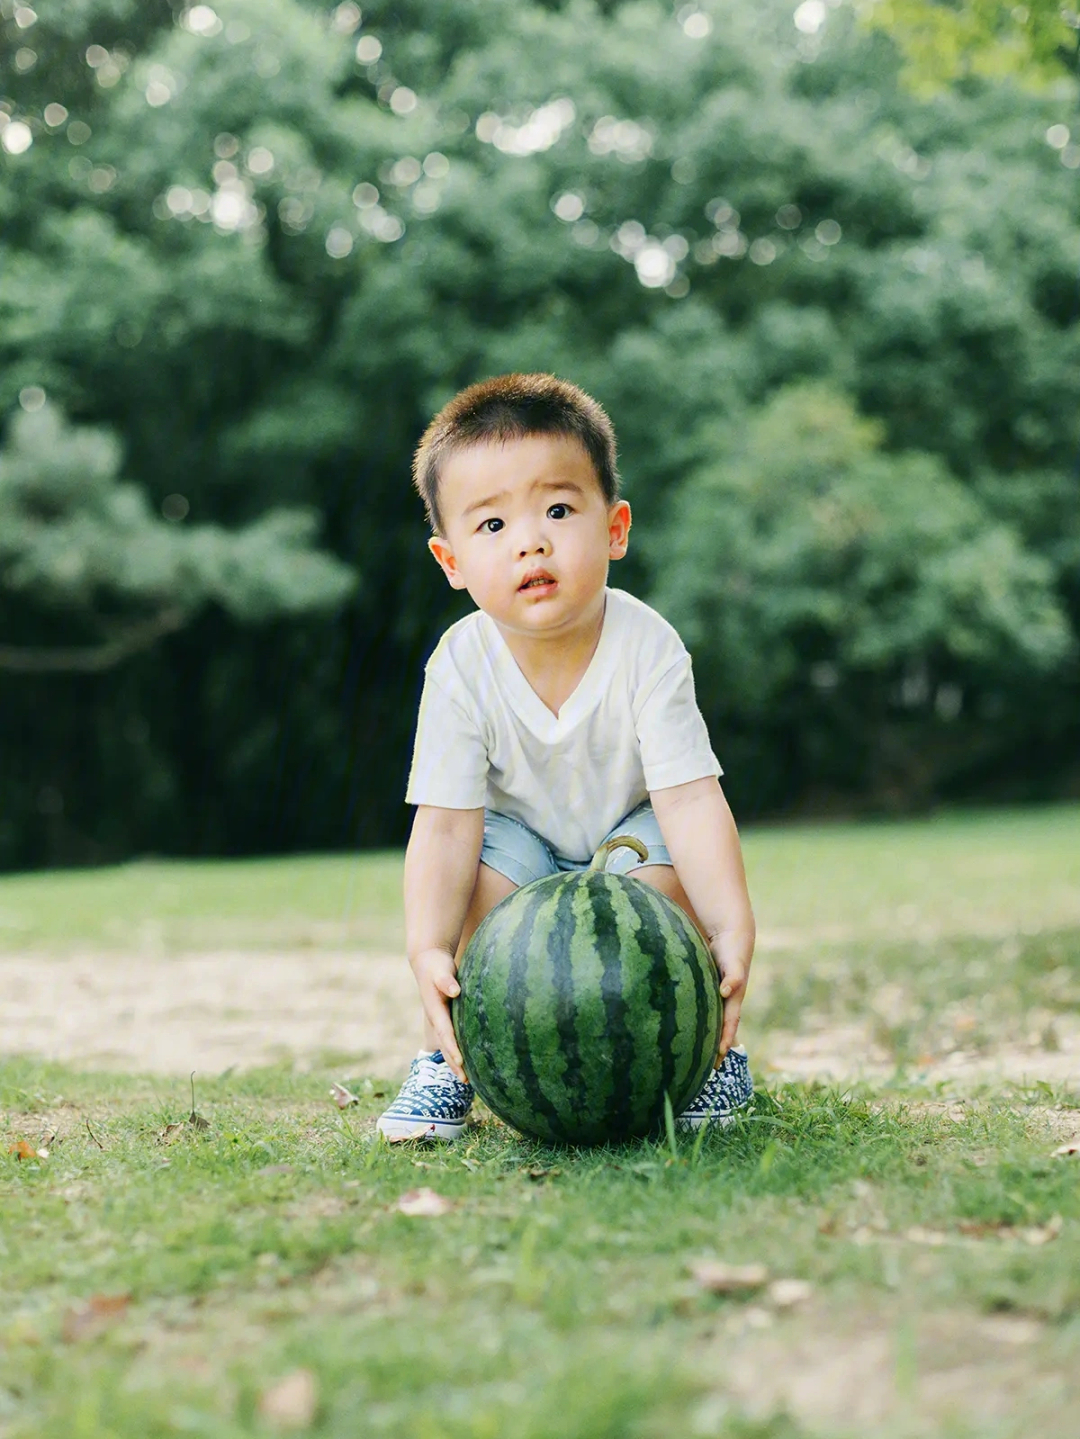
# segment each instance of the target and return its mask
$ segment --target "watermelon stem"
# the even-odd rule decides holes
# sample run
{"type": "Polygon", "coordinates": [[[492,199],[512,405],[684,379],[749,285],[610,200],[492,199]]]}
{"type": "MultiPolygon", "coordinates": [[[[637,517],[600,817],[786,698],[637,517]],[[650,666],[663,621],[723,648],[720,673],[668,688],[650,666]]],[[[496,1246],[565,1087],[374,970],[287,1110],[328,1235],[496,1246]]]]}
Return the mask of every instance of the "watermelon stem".
{"type": "Polygon", "coordinates": [[[588,867],[588,872],[603,872],[611,855],[616,849],[625,847],[633,850],[644,864],[649,859],[649,849],[635,836],[627,834],[614,836],[605,841],[596,852],[588,867]]]}

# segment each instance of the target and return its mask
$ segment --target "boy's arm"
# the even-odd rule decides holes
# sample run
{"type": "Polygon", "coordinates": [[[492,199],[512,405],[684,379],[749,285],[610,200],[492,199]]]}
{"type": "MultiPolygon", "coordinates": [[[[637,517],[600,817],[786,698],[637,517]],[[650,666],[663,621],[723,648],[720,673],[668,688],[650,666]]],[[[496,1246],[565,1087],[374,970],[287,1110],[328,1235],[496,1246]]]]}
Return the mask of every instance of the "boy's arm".
{"type": "Polygon", "coordinates": [[[726,1003],[718,1059],[722,1058],[734,1042],[755,941],[755,927],[736,825],[720,786],[715,778],[706,778],[651,792],[650,799],[677,875],[705,933],[721,977],[721,993],[726,1003]]]}
{"type": "Polygon", "coordinates": [[[420,805],[417,809],[405,858],[404,893],[407,951],[420,991],[424,1011],[446,1059],[459,1078],[464,1078],[462,1058],[453,1033],[448,1000],[461,992],[457,982],[455,957],[477,877],[483,838],[483,809],[457,810],[420,805]]]}

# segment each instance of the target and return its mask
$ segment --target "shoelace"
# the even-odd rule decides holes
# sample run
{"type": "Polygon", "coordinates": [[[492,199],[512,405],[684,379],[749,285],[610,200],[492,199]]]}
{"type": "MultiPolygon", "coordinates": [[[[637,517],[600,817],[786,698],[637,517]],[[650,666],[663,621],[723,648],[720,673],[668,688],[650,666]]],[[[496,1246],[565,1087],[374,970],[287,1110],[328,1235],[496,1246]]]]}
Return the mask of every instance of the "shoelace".
{"type": "Polygon", "coordinates": [[[416,1068],[409,1081],[409,1088],[413,1091],[426,1088],[436,1088],[453,1093],[455,1084],[459,1084],[445,1060],[438,1061],[432,1056],[424,1056],[416,1061],[416,1068]]]}

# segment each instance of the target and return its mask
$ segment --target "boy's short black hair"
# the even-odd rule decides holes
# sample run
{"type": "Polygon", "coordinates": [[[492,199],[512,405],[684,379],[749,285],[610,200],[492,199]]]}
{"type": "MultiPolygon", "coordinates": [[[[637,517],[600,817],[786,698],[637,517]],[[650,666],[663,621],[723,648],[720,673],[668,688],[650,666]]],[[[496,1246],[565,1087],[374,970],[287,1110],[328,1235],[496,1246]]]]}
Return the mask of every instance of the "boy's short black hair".
{"type": "Polygon", "coordinates": [[[441,465],[449,455],[470,446],[548,434],[576,439],[588,454],[608,505],[619,497],[619,477],[616,462],[616,442],[612,423],[600,404],[575,385],[546,373],[511,374],[477,383],[460,392],[430,421],[414,456],[413,476],[433,530],[438,533],[442,527],[437,497],[441,465]]]}

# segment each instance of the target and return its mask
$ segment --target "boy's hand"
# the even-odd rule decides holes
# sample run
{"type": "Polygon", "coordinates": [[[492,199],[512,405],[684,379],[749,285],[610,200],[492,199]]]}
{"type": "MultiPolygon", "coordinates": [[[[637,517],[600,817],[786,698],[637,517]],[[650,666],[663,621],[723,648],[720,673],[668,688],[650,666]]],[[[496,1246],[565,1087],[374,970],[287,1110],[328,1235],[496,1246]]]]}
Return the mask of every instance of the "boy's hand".
{"type": "Polygon", "coordinates": [[[720,992],[724,1002],[723,1023],[716,1060],[717,1067],[735,1042],[744,997],[749,975],[749,946],[737,936],[725,935],[717,939],[711,947],[720,977],[720,992]]]}
{"type": "Polygon", "coordinates": [[[449,1001],[460,993],[454,958],[448,951],[441,949],[430,949],[421,952],[412,961],[412,968],[417,981],[425,1014],[434,1032],[445,1060],[459,1079],[466,1081],[462,1057],[455,1038],[450,1014],[449,1001]]]}

